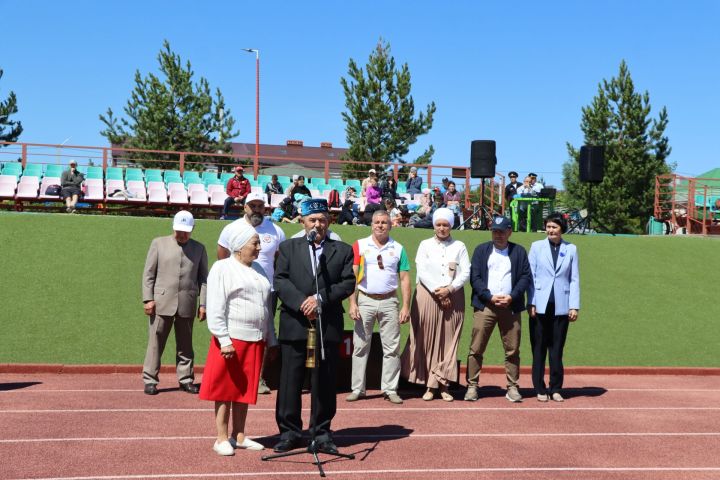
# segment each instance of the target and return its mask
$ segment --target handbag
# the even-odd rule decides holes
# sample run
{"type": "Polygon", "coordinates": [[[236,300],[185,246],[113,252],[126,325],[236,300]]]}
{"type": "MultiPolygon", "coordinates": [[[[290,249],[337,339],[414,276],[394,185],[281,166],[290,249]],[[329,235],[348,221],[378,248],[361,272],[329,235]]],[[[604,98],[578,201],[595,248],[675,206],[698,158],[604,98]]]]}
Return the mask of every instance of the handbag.
{"type": "Polygon", "coordinates": [[[46,188],[45,195],[52,196],[59,196],[61,192],[61,186],[59,185],[50,185],[46,188]]]}

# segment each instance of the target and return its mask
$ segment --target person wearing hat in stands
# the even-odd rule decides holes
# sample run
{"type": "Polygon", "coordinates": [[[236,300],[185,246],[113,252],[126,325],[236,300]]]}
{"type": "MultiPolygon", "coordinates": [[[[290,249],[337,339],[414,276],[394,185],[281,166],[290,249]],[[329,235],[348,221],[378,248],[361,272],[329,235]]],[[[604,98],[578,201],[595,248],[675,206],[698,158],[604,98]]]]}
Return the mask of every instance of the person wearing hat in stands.
{"type": "Polygon", "coordinates": [[[361,196],[364,197],[366,196],[366,191],[368,187],[370,184],[371,180],[374,180],[377,185],[377,174],[375,169],[371,168],[368,172],[368,177],[363,180],[361,186],[361,196]]]}
{"type": "Polygon", "coordinates": [[[508,241],[512,233],[511,221],[505,217],[499,216],[492,219],[492,241],[481,244],[476,247],[472,258],[470,280],[472,288],[472,304],[474,309],[472,335],[467,362],[467,391],[465,397],[466,402],[478,400],[478,382],[483,363],[483,356],[492,333],[497,324],[505,354],[505,366],[507,385],[506,398],[511,402],[522,402],[518,387],[520,360],[521,313],[525,308],[525,293],[531,287],[532,277],[526,251],[522,246],[508,241]]]}
{"type": "Polygon", "coordinates": [[[327,201],[323,199],[310,199],[302,203],[301,208],[305,237],[289,239],[281,244],[275,270],[274,288],[281,302],[278,340],[281,352],[281,374],[276,406],[276,420],[280,433],[280,441],[273,447],[276,453],[286,452],[302,445],[302,407],[301,396],[306,370],[308,330],[312,325],[318,329],[317,336],[316,367],[311,370],[311,409],[309,423],[310,440],[314,440],[320,451],[338,453],[332,437],[331,423],[336,411],[336,370],[339,358],[339,346],[344,328],[342,302],[354,292],[353,251],[349,245],[327,237],[329,218],[327,201]],[[321,338],[324,343],[325,359],[321,358],[321,338]],[[318,306],[321,306],[321,328],[318,322],[318,306]],[[313,277],[317,278],[319,294],[317,294],[313,277]]]}
{"type": "MultiPolygon", "coordinates": [[[[271,282],[274,275],[274,265],[279,246],[286,238],[283,230],[269,219],[264,216],[266,206],[264,194],[252,191],[246,198],[244,207],[245,215],[237,220],[225,226],[220,235],[217,244],[217,259],[222,260],[231,257],[231,246],[230,241],[234,234],[248,225],[252,227],[259,236],[261,249],[256,261],[263,269],[271,282]]],[[[267,394],[271,392],[264,379],[263,371],[261,371],[258,394],[267,394]]],[[[277,303],[277,299],[271,287],[271,310],[274,318],[277,303]]]]}
{"type": "MultiPolygon", "coordinates": [[[[200,392],[200,399],[215,401],[215,422],[218,436],[212,448],[220,455],[234,455],[234,449],[262,450],[263,446],[244,435],[248,405],[257,403],[258,387],[264,351],[276,344],[273,322],[274,313],[271,309],[271,284],[266,272],[256,260],[262,249],[262,241],[255,227],[250,223],[236,224],[228,236],[228,249],[233,255],[215,262],[208,276],[207,301],[208,328],[212,334],[200,392]],[[233,428],[229,435],[228,429],[231,412],[233,428]]],[[[257,201],[249,196],[246,206],[257,201]]]]}
{"type": "Polygon", "coordinates": [[[518,173],[514,171],[510,171],[508,174],[510,181],[505,187],[505,192],[506,208],[508,208],[515,195],[518,194],[517,189],[523,185],[518,180],[518,173]]]}
{"type": "Polygon", "coordinates": [[[80,196],[82,195],[81,185],[85,179],[84,174],[77,170],[77,163],[74,159],[70,161],[69,168],[62,173],[61,178],[61,198],[65,200],[67,213],[76,213],[76,205],[80,196]]]}
{"type": "Polygon", "coordinates": [[[580,284],[577,247],[562,239],[562,235],[567,229],[567,222],[561,213],[552,213],[545,220],[546,239],[537,241],[532,244],[529,255],[530,268],[534,279],[528,294],[528,310],[530,317],[530,336],[533,354],[532,375],[533,386],[536,392],[538,401],[546,402],[550,399],[557,402],[565,401],[561,393],[564,376],[563,351],[570,322],[577,320],[580,307],[580,284]],[[548,353],[550,370],[549,385],[544,382],[545,360],[548,353]]]}
{"type": "Polygon", "coordinates": [[[204,245],[190,238],[194,227],[194,218],[190,212],[182,210],[175,215],[173,222],[173,235],[155,238],[151,243],[146,259],[142,281],[142,293],[145,313],[149,318],[149,335],[147,349],[143,367],[144,392],[149,395],[156,395],[161,359],[170,331],[174,325],[176,345],[176,372],[181,391],[197,394],[199,390],[194,383],[194,354],[192,340],[193,322],[196,315],[202,322],[206,315],[206,284],[208,272],[208,259],[204,245]]]}
{"type": "Polygon", "coordinates": [[[245,199],[252,189],[248,179],[243,176],[244,168],[241,166],[235,166],[235,176],[228,181],[226,188],[227,197],[224,203],[222,215],[219,219],[223,220],[227,217],[229,208],[234,205],[244,206],[245,199]]]}
{"type": "Polygon", "coordinates": [[[418,176],[417,172],[417,168],[413,166],[410,168],[410,172],[406,181],[406,193],[415,194],[421,193],[422,185],[423,181],[421,177],[418,176]]]}

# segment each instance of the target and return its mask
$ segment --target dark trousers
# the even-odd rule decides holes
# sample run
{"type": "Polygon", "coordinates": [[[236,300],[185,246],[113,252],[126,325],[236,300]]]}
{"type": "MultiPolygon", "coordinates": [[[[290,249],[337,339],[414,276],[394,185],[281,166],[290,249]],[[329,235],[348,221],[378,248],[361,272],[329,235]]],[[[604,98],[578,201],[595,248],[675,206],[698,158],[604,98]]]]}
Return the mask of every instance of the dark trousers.
{"type": "Polygon", "coordinates": [[[236,204],[234,198],[232,197],[227,197],[224,203],[222,215],[227,217],[229,209],[234,205],[238,205],[239,207],[243,207],[244,203],[244,200],[236,204]]]}
{"type": "MultiPolygon", "coordinates": [[[[305,364],[306,356],[306,341],[280,341],[281,361],[281,372],[276,407],[276,421],[280,431],[281,439],[297,440],[302,436],[301,396],[306,370],[305,364]]],[[[325,361],[321,360],[319,347],[317,353],[317,367],[311,370],[311,409],[309,427],[310,437],[320,443],[331,440],[331,422],[336,412],[336,369],[339,353],[338,344],[326,341],[325,350],[325,361]]]]}
{"type": "Polygon", "coordinates": [[[532,371],[532,382],[537,394],[552,394],[560,391],[562,387],[564,378],[563,351],[567,335],[569,323],[567,315],[556,316],[554,310],[554,302],[547,305],[545,314],[537,314],[535,318],[530,318],[530,337],[533,356],[532,371]],[[544,380],[546,357],[549,351],[550,372],[549,383],[547,389],[544,380]]]}

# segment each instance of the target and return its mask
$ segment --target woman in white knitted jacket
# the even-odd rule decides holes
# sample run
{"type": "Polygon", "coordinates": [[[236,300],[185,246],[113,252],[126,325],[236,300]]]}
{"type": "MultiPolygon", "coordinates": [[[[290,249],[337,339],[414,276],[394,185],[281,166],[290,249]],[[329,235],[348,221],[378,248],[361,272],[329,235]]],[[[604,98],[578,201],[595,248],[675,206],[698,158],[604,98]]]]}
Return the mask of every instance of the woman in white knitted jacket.
{"type": "Polygon", "coordinates": [[[219,455],[233,455],[235,449],[262,450],[263,446],[245,436],[245,423],[248,405],[257,403],[257,391],[264,350],[277,344],[270,305],[270,292],[271,282],[260,265],[255,261],[260,251],[260,241],[255,229],[245,224],[229,239],[232,254],[229,258],[215,262],[209,273],[207,284],[207,324],[212,335],[200,392],[200,399],[214,401],[217,438],[213,448],[219,455]],[[231,412],[232,416],[232,431],[230,436],[228,430],[231,412]]]}

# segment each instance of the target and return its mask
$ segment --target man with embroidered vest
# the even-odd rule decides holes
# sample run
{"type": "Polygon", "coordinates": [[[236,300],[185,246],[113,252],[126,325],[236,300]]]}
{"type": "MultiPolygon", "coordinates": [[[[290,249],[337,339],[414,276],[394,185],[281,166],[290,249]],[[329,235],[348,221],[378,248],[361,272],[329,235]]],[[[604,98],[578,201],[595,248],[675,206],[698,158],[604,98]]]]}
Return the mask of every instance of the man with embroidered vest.
{"type": "Polygon", "coordinates": [[[228,214],[229,208],[234,205],[244,206],[245,200],[251,190],[251,186],[248,179],[243,176],[244,168],[238,165],[235,169],[235,176],[228,181],[226,188],[226,192],[228,196],[225,200],[222,213],[221,220],[224,220],[228,214]]]}
{"type": "Polygon", "coordinates": [[[149,316],[149,339],[143,369],[144,392],[149,395],[156,395],[161,359],[169,333],[174,324],[176,344],[176,371],[181,390],[195,394],[200,390],[194,383],[194,354],[192,342],[193,321],[196,314],[202,322],[206,317],[205,306],[208,269],[208,259],[204,245],[190,238],[194,225],[194,218],[190,212],[182,210],[175,215],[173,224],[174,235],[156,238],[152,241],[146,260],[143,274],[142,289],[145,314],[149,316]]]}
{"type": "Polygon", "coordinates": [[[371,224],[372,236],[356,241],[353,246],[354,259],[353,268],[357,281],[355,293],[349,298],[349,313],[354,322],[351,392],[345,400],[351,402],[365,396],[366,368],[371,345],[374,323],[378,322],[383,354],[381,388],[385,399],[396,404],[404,403],[397,393],[400,374],[400,325],[409,321],[411,288],[409,274],[410,267],[407,255],[403,246],[390,237],[391,223],[389,213],[384,210],[378,210],[373,213],[371,224]],[[399,301],[397,296],[398,278],[402,293],[402,307],[399,311],[399,301]]]}
{"type": "Polygon", "coordinates": [[[327,237],[329,218],[327,201],[323,199],[309,199],[300,204],[306,237],[288,239],[280,245],[275,271],[274,288],[281,302],[278,340],[281,351],[281,371],[276,407],[276,420],[280,433],[280,442],[274,446],[274,451],[280,453],[299,447],[302,436],[302,406],[301,395],[306,369],[308,329],[312,324],[317,330],[317,349],[316,366],[311,369],[311,408],[309,426],[310,437],[321,452],[338,453],[332,438],[331,422],[336,412],[336,372],[343,329],[343,300],[353,293],[355,282],[352,268],[353,252],[349,245],[327,237]],[[318,294],[314,279],[317,271],[318,294]],[[320,354],[323,345],[325,358],[320,354]],[[321,306],[319,319],[317,305],[321,306]]]}
{"type": "Polygon", "coordinates": [[[467,364],[467,381],[468,387],[465,397],[466,402],[478,400],[478,381],[483,362],[483,356],[490,337],[497,324],[505,353],[505,365],[507,384],[506,398],[512,402],[522,402],[518,387],[520,364],[521,313],[525,308],[525,295],[532,282],[532,277],[526,250],[521,246],[508,241],[512,233],[511,221],[505,217],[495,217],[492,224],[492,241],[477,245],[472,258],[470,280],[472,287],[472,302],[474,309],[472,334],[467,364]]]}

